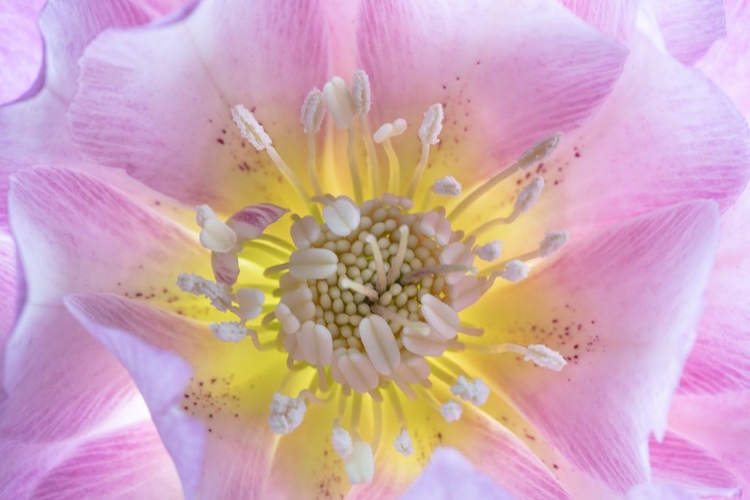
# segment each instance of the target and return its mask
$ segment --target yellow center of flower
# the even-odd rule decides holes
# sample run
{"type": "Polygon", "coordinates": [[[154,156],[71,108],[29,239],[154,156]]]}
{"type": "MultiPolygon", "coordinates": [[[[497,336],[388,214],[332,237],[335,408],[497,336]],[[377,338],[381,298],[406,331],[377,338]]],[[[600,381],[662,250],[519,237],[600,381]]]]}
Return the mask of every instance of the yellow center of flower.
{"type": "Polygon", "coordinates": [[[262,319],[261,328],[278,333],[274,342],[261,344],[257,332],[246,324],[261,315],[267,297],[259,288],[235,286],[240,271],[237,262],[244,242],[259,237],[266,225],[283,215],[268,206],[250,207],[223,222],[205,205],[198,207],[196,220],[201,228],[201,243],[213,252],[212,262],[217,282],[184,273],[177,282],[184,291],[207,296],[218,310],[235,314],[240,320],[210,325],[218,340],[238,342],[249,336],[258,348],[284,350],[290,374],[311,369],[318,373],[309,387],[294,397],[277,392],[270,404],[269,426],[280,435],[290,433],[302,423],[309,402],[325,404],[341,393],[339,417],[332,424],[331,444],[344,461],[349,480],[354,483],[370,481],[374,471],[372,446],[362,440],[356,427],[363,395],[391,405],[402,427],[393,444],[405,456],[415,452],[399,400],[399,393],[410,399],[423,398],[449,422],[459,420],[463,408],[457,399],[441,402],[430,392],[432,374],[447,382],[454,397],[478,406],[485,403],[491,392],[482,380],[468,378],[458,367],[456,375],[436,367],[431,360],[451,351],[470,349],[496,353],[513,352],[543,367],[559,370],[566,364],[560,354],[542,345],[485,345],[463,340],[467,337],[482,337],[483,329],[461,323],[460,312],[476,302],[499,278],[514,282],[526,278],[531,260],[549,256],[568,242],[565,231],[549,231],[535,250],[500,262],[501,242],[493,241],[477,244],[477,238],[496,225],[510,223],[531,208],[545,186],[542,177],[536,176],[519,192],[513,211],[506,216],[488,220],[468,234],[453,227],[452,222],[501,181],[540,162],[553,151],[561,136],[555,135],[533,146],[514,164],[469,193],[450,213],[443,207],[430,208],[433,196],[460,197],[463,188],[452,176],[436,180],[418,211],[413,204],[432,145],[438,144],[443,120],[443,107],[437,103],[428,109],[418,133],[423,152],[407,189],[401,191],[398,159],[390,140],[406,131],[408,125],[401,118],[383,125],[370,137],[365,119],[371,105],[368,75],[358,70],[350,88],[337,76],[322,89],[310,92],[302,107],[301,123],[308,138],[309,157],[307,171],[314,192],[312,196],[274,148],[272,140],[250,111],[238,104],[231,112],[244,138],[260,151],[264,151],[310,209],[307,215],[292,215],[291,242],[272,240],[271,250],[284,256],[285,262],[265,269],[264,276],[279,281],[272,300],[273,308],[262,319]],[[353,198],[324,193],[316,173],[314,136],[319,130],[327,108],[338,127],[349,132],[347,155],[353,186],[353,198]],[[355,124],[364,137],[373,199],[363,200],[363,188],[354,152],[355,124]],[[376,143],[383,146],[389,163],[388,190],[380,188],[380,171],[373,160],[376,143]],[[353,398],[350,432],[341,427],[349,396],[353,398]],[[498,262],[478,271],[475,261],[498,262]]]}

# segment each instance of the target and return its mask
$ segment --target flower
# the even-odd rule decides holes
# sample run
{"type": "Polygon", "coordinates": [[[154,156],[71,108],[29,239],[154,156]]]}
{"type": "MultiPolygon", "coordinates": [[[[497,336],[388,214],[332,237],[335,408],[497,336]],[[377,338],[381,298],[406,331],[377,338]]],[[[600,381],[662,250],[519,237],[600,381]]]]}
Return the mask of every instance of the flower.
{"type": "MultiPolygon", "coordinates": [[[[511,492],[523,496],[565,496],[551,470],[571,493],[613,490],[623,493],[647,477],[646,438],[651,431],[662,432],[671,390],[677,382],[713,254],[717,215],[713,203],[693,199],[709,197],[728,207],[745,184],[747,133],[718,91],[645,44],[635,46],[620,77],[625,52],[551,3],[487,6],[497,18],[514,20],[504,31],[477,22],[475,9],[448,5],[426,11],[371,2],[363,5],[357,32],[360,56],[372,84],[372,122],[388,124],[378,138],[404,131],[399,115],[415,128],[431,105],[442,102],[445,119],[436,147],[428,125],[421,138],[432,160],[424,181],[452,177],[466,188],[493,175],[538,140],[563,129],[566,139],[539,170],[547,186],[533,208],[510,227],[499,225],[504,255],[522,255],[552,227],[570,230],[573,241],[552,264],[530,270],[528,279],[492,291],[493,299],[461,312],[461,323],[485,326],[483,346],[514,343],[527,350],[521,356],[478,353],[462,356],[458,369],[489,374],[481,379],[492,393],[480,412],[467,403],[458,423],[442,424],[431,408],[408,414],[416,449],[429,449],[436,440],[455,444],[511,492]],[[541,370],[522,358],[552,354],[539,346],[567,356],[564,371],[541,370]],[[467,34],[457,21],[472,18],[478,31],[467,34]],[[508,393],[518,411],[497,397],[498,388],[508,393]],[[565,326],[582,344],[566,341],[565,326]],[[643,90],[641,80],[660,91],[643,90]],[[458,159],[475,168],[461,170],[458,159]]],[[[30,290],[26,310],[9,349],[11,389],[5,416],[20,413],[19,372],[66,347],[79,360],[83,353],[60,338],[41,351],[26,349],[29,336],[47,333],[33,326],[53,309],[57,322],[73,322],[59,307],[61,296],[74,315],[129,368],[176,463],[188,496],[196,489],[205,495],[297,491],[322,481],[325,494],[346,488],[339,459],[325,455],[337,429],[333,405],[302,411],[299,399],[272,395],[285,375],[249,341],[224,343],[210,337],[208,326],[158,311],[147,302],[205,318],[218,326],[225,318],[202,302],[176,293],[174,281],[179,270],[210,278],[209,258],[185,229],[195,227],[184,207],[162,193],[192,204],[209,203],[222,218],[201,209],[202,241],[217,254],[226,254],[241,232],[228,216],[249,203],[286,201],[296,213],[306,209],[280,179],[270,140],[289,165],[307,165],[303,127],[294,123],[309,87],[330,81],[328,107],[347,126],[347,95],[329,75],[323,14],[315,5],[266,11],[206,1],[186,21],[141,31],[103,34],[86,50],[77,95],[68,113],[74,142],[90,161],[123,168],[159,191],[150,191],[117,172],[44,168],[17,173],[11,193],[11,216],[30,290]],[[237,108],[239,121],[249,138],[270,153],[269,160],[254,154],[232,125],[229,108],[240,101],[259,122],[237,108]],[[244,58],[248,31],[255,33],[251,47],[268,49],[261,58],[244,58]],[[254,184],[226,183],[247,169],[254,184]],[[280,44],[290,25],[310,28],[280,44]],[[270,431],[299,427],[279,441],[270,431]],[[189,413],[208,423],[207,435],[189,413]],[[299,460],[300,450],[309,450],[313,460],[299,460]],[[182,402],[199,396],[194,409],[182,402]],[[189,38],[197,28],[204,37],[189,38]]],[[[410,463],[397,448],[381,447],[373,483],[355,491],[377,494],[400,490],[418,469],[419,452],[410,463]]],[[[471,228],[486,224],[490,212],[521,207],[538,195],[505,182],[488,202],[474,206],[455,222],[471,228]]],[[[346,139],[326,125],[336,162],[320,162],[326,191],[338,196],[348,191],[346,139]]],[[[407,188],[411,175],[405,165],[418,165],[423,150],[409,129],[386,150],[396,180],[395,158],[404,166],[401,184],[407,188]]],[[[331,233],[351,230],[359,201],[354,187],[350,199],[323,199],[331,233]]],[[[354,438],[349,451],[343,437],[336,448],[355,455],[344,467],[350,477],[368,478],[370,442],[354,438]]],[[[481,401],[483,391],[474,376],[470,390],[446,367],[451,386],[436,374],[436,390],[481,401]]],[[[302,252],[300,278],[318,279],[314,273],[330,264],[330,254],[302,252]]],[[[269,267],[276,238],[247,243],[257,256],[241,268],[269,267]]],[[[226,299],[218,285],[209,294],[228,309],[251,311],[257,305],[252,293],[226,299]]],[[[110,360],[104,358],[110,373],[95,380],[107,388],[122,387],[110,360]]],[[[332,21],[331,39],[346,41],[348,23],[332,21]]],[[[238,339],[237,328],[216,327],[217,337],[238,339]]],[[[524,278],[522,258],[505,277],[524,278]]],[[[456,209],[472,193],[440,203],[456,209]]],[[[447,322],[439,302],[423,305],[447,322]]],[[[382,326],[372,319],[371,331],[382,341],[382,326]]],[[[491,260],[499,251],[494,245],[481,253],[491,260]]],[[[233,271],[232,260],[217,256],[224,268],[233,271]]],[[[81,376],[73,384],[84,389],[91,383],[81,376]]],[[[209,288],[185,277],[182,285],[209,288]]],[[[272,225],[270,236],[281,237],[282,229],[272,225]]],[[[404,430],[390,425],[394,440],[404,430]]],[[[539,254],[561,235],[555,232],[539,254]]],[[[35,373],[28,386],[44,380],[35,373]]],[[[352,163],[367,165],[363,154],[352,163]]]]}

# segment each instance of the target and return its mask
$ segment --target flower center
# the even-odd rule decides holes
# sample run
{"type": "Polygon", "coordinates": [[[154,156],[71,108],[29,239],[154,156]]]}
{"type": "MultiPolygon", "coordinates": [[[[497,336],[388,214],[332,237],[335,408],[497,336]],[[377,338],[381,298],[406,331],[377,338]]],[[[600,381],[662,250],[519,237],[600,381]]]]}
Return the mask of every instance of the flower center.
{"type": "MultiPolygon", "coordinates": [[[[428,109],[418,133],[423,153],[402,196],[399,161],[390,140],[406,132],[407,124],[402,118],[383,125],[371,136],[365,118],[371,105],[368,75],[358,70],[350,88],[336,76],[321,91],[313,89],[303,103],[301,118],[309,149],[307,172],[314,194],[310,195],[301,181],[273,147],[272,140],[250,111],[238,104],[231,113],[244,138],[259,151],[264,151],[310,209],[310,215],[292,215],[291,244],[261,233],[287,211],[273,205],[256,205],[244,208],[224,222],[205,204],[196,209],[201,243],[211,250],[215,282],[193,275],[181,274],[177,283],[184,291],[206,296],[217,310],[234,314],[239,320],[210,325],[214,335],[220,341],[239,342],[249,336],[258,349],[279,349],[286,353],[290,375],[312,368],[318,376],[294,398],[278,392],[271,401],[269,424],[279,435],[291,432],[303,422],[308,402],[325,404],[339,394],[339,417],[333,422],[331,444],[343,460],[351,483],[370,481],[373,473],[373,447],[377,450],[381,430],[374,430],[371,444],[362,440],[358,427],[362,396],[371,397],[374,409],[386,400],[402,427],[393,444],[406,457],[415,451],[398,395],[425,400],[449,422],[460,420],[463,405],[455,399],[441,403],[430,391],[431,376],[448,385],[454,397],[478,406],[484,404],[491,393],[488,386],[451,361],[443,365],[434,363],[447,351],[471,350],[492,353],[513,353],[546,368],[560,370],[566,363],[560,354],[543,345],[487,344],[471,341],[482,337],[483,329],[461,323],[460,313],[481,298],[499,278],[513,282],[526,278],[530,264],[559,250],[569,240],[565,231],[549,231],[536,249],[498,263],[502,248],[499,240],[477,244],[477,238],[496,226],[511,223],[533,206],[544,188],[544,180],[536,175],[519,193],[511,214],[486,221],[470,233],[454,229],[451,223],[503,180],[540,162],[554,150],[561,136],[555,135],[531,147],[517,162],[470,192],[449,212],[442,207],[414,211],[414,202],[431,147],[439,142],[444,108],[438,103],[428,109]],[[324,193],[317,176],[314,135],[320,130],[326,108],[349,137],[347,154],[354,198],[324,193]],[[283,256],[283,262],[265,269],[264,276],[277,284],[270,298],[260,288],[235,286],[240,272],[238,258],[246,244],[266,237],[267,250],[283,256]],[[365,200],[353,144],[359,135],[365,142],[372,199],[365,200]],[[382,189],[375,144],[381,144],[388,160],[388,189],[382,189]],[[340,426],[351,398],[351,434],[340,426]],[[270,299],[259,327],[248,323],[261,315],[266,299],[270,299]],[[260,342],[260,334],[278,332],[272,342],[260,342]]],[[[450,175],[436,181],[421,206],[430,207],[432,195],[455,198],[462,194],[462,186],[450,175]]]]}

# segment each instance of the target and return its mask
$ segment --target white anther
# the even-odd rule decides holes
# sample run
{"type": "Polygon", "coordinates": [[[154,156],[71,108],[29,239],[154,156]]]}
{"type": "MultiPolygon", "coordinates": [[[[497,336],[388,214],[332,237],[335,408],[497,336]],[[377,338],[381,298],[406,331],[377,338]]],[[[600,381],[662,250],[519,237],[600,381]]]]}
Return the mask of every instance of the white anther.
{"type": "Polygon", "coordinates": [[[237,241],[237,234],[226,224],[218,219],[210,207],[206,205],[200,205],[196,207],[196,221],[201,228],[200,241],[204,247],[216,252],[228,252],[233,249],[237,241]]]}
{"type": "Polygon", "coordinates": [[[265,295],[261,290],[252,288],[244,288],[237,291],[237,302],[239,306],[239,310],[238,315],[243,321],[247,321],[256,318],[262,311],[265,295]]]}
{"type": "Polygon", "coordinates": [[[337,454],[342,458],[345,459],[352,453],[353,447],[353,443],[350,434],[335,421],[332,432],[332,445],[337,454]]]}
{"type": "MultiPolygon", "coordinates": [[[[439,257],[441,264],[451,264],[467,266],[468,267],[473,266],[474,255],[469,247],[460,242],[453,242],[444,247],[439,257]]],[[[465,273],[463,272],[446,273],[446,282],[450,285],[456,284],[465,273]]]]}
{"type": "Polygon", "coordinates": [[[527,264],[520,260],[512,260],[507,263],[500,275],[504,279],[511,282],[518,282],[526,278],[529,272],[529,268],[527,264]]]}
{"type": "Polygon", "coordinates": [[[297,220],[292,224],[290,231],[291,236],[294,243],[298,248],[306,248],[319,239],[321,233],[321,229],[317,220],[313,217],[308,215],[297,220]]]}
{"type": "Polygon", "coordinates": [[[325,326],[309,321],[305,321],[297,335],[297,341],[301,344],[304,357],[307,362],[313,365],[318,365],[325,366],[330,365],[333,359],[333,352],[332,337],[330,332],[325,326]]]}
{"type": "Polygon", "coordinates": [[[307,95],[304,101],[301,112],[301,122],[305,134],[316,133],[320,130],[325,114],[325,104],[323,94],[319,89],[313,88],[307,95]]]}
{"type": "Polygon", "coordinates": [[[278,434],[288,434],[298,427],[302,423],[306,410],[306,406],[302,398],[293,398],[277,393],[274,394],[270,407],[269,423],[272,430],[278,434]]]}
{"type": "Polygon", "coordinates": [[[540,242],[539,251],[541,257],[547,257],[563,248],[569,242],[569,232],[562,230],[555,230],[546,232],[544,239],[540,242]]]}
{"type": "Polygon", "coordinates": [[[360,219],[360,210],[348,197],[338,197],[335,201],[324,207],[322,212],[323,218],[329,229],[336,235],[342,237],[346,237],[359,227],[360,219]]]}
{"type": "Polygon", "coordinates": [[[462,406],[457,401],[451,400],[443,403],[440,409],[440,413],[447,422],[453,422],[459,420],[462,414],[462,406]]]}
{"type": "Polygon", "coordinates": [[[471,382],[461,374],[457,378],[456,384],[451,387],[451,393],[466,401],[470,401],[477,406],[483,405],[488,399],[490,392],[489,388],[482,380],[478,378],[471,382]]]}
{"type": "Polygon", "coordinates": [[[355,105],[355,110],[358,115],[365,115],[370,112],[371,102],[371,89],[368,75],[362,70],[356,70],[352,79],[352,94],[355,105]]]}
{"type": "Polygon", "coordinates": [[[385,123],[374,133],[373,138],[375,143],[379,144],[390,138],[391,134],[393,131],[393,125],[390,123],[385,123]]]}
{"type": "Polygon", "coordinates": [[[216,309],[222,312],[227,311],[232,304],[231,289],[228,285],[221,283],[215,283],[197,275],[182,273],[178,276],[177,285],[182,291],[196,295],[203,295],[208,298],[216,309]]]}
{"type": "Polygon", "coordinates": [[[424,114],[424,118],[419,130],[419,138],[422,144],[428,144],[433,145],[439,143],[439,135],[442,129],[442,124],[444,115],[442,104],[436,103],[429,107],[427,111],[424,114]]]}
{"type": "Polygon", "coordinates": [[[336,358],[337,367],[347,384],[354,390],[360,393],[364,393],[377,387],[379,383],[379,376],[370,359],[355,349],[350,349],[336,358]]]}
{"type": "Polygon", "coordinates": [[[234,121],[240,131],[242,136],[249,142],[259,151],[261,151],[272,145],[272,141],[270,137],[265,131],[263,127],[254,116],[252,112],[247,109],[244,105],[239,104],[231,107],[231,113],[234,121]]]}
{"type": "Polygon", "coordinates": [[[407,123],[403,118],[398,118],[392,123],[393,127],[390,137],[395,137],[402,134],[406,131],[407,127],[407,123]]]}
{"type": "Polygon", "coordinates": [[[220,323],[215,323],[209,325],[214,337],[224,342],[232,342],[237,343],[244,339],[249,334],[249,330],[241,323],[229,322],[224,322],[220,323]]]}
{"type": "Polygon", "coordinates": [[[380,373],[387,376],[394,372],[401,363],[400,351],[393,332],[385,319],[377,315],[371,315],[360,322],[359,329],[361,340],[368,355],[375,369],[380,373]]]}
{"type": "Polygon", "coordinates": [[[516,199],[514,213],[521,214],[528,212],[536,202],[540,196],[545,184],[543,177],[535,175],[527,186],[524,187],[519,193],[516,199]]]}
{"type": "Polygon", "coordinates": [[[440,196],[453,197],[461,196],[462,188],[461,184],[452,176],[446,176],[437,180],[436,180],[431,189],[436,194],[440,196]]]}
{"type": "Polygon", "coordinates": [[[502,249],[502,242],[497,240],[486,243],[486,244],[474,247],[473,251],[478,258],[484,261],[491,262],[498,259],[500,257],[502,249]]]}
{"type": "Polygon", "coordinates": [[[410,357],[404,358],[397,370],[397,373],[400,378],[407,383],[412,384],[419,384],[429,379],[431,371],[429,364],[422,356],[411,356],[410,357]]]}
{"type": "Polygon", "coordinates": [[[323,91],[324,99],[338,128],[347,129],[351,127],[353,118],[355,113],[355,105],[354,100],[345,82],[342,78],[335,76],[329,82],[324,85],[323,91]]]}
{"type": "Polygon", "coordinates": [[[286,334],[294,334],[300,329],[301,325],[297,317],[292,314],[290,309],[285,303],[278,303],[274,310],[274,313],[278,321],[281,323],[282,329],[286,334]]]}
{"type": "Polygon", "coordinates": [[[535,144],[525,151],[517,161],[519,168],[523,170],[535,165],[545,159],[556,149],[562,138],[563,134],[559,132],[535,144]]]}
{"type": "Polygon", "coordinates": [[[450,340],[456,337],[458,329],[460,328],[460,321],[457,313],[452,307],[433,295],[429,294],[424,294],[421,299],[421,312],[426,321],[430,326],[434,330],[445,340],[450,340]]]}
{"type": "Polygon", "coordinates": [[[301,280],[318,279],[318,280],[325,279],[335,274],[337,269],[338,258],[335,253],[326,249],[310,248],[298,249],[290,255],[289,262],[290,266],[289,271],[293,276],[301,280]]]}
{"type": "Polygon", "coordinates": [[[406,457],[411,456],[414,452],[414,448],[412,440],[407,430],[402,428],[400,432],[397,436],[393,444],[397,451],[406,457]]]}
{"type": "Polygon", "coordinates": [[[355,484],[371,482],[374,474],[374,460],[371,446],[367,443],[358,440],[353,446],[352,453],[345,459],[345,468],[350,483],[355,484]]]}
{"type": "Polygon", "coordinates": [[[442,355],[447,347],[445,339],[432,329],[428,329],[428,334],[424,336],[423,332],[419,331],[408,326],[403,328],[401,339],[404,347],[410,352],[419,356],[438,356],[442,355]]]}
{"type": "Polygon", "coordinates": [[[560,353],[540,344],[528,346],[524,355],[524,360],[533,362],[539,366],[556,371],[560,371],[567,363],[567,362],[560,353]]]}

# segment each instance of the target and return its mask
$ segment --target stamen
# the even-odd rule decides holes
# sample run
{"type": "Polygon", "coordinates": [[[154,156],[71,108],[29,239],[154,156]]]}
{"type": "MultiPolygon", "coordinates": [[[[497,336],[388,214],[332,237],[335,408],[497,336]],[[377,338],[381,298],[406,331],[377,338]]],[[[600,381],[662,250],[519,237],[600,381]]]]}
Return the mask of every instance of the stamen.
{"type": "Polygon", "coordinates": [[[466,349],[472,351],[496,354],[510,352],[523,355],[525,361],[533,361],[536,365],[556,371],[560,371],[567,363],[563,356],[558,352],[551,349],[541,344],[529,345],[527,348],[517,344],[509,343],[497,345],[487,345],[465,344],[466,349]]]}
{"type": "Polygon", "coordinates": [[[392,330],[386,321],[381,316],[373,315],[362,320],[359,326],[360,337],[366,351],[375,369],[383,375],[388,376],[401,364],[401,357],[399,348],[392,330]]]}
{"type": "Polygon", "coordinates": [[[419,130],[419,138],[422,144],[422,148],[420,160],[414,172],[407,191],[407,197],[412,198],[413,197],[429,158],[429,150],[431,145],[436,145],[439,141],[439,135],[442,129],[443,115],[443,108],[441,104],[437,103],[432,105],[424,114],[423,122],[419,130]]]}
{"type": "Polygon", "coordinates": [[[181,273],[178,277],[176,284],[182,291],[196,295],[203,295],[211,301],[212,306],[219,311],[224,312],[232,308],[231,287],[222,283],[215,283],[193,274],[181,273]]]}
{"type": "Polygon", "coordinates": [[[196,223],[201,227],[200,242],[204,247],[216,252],[228,252],[233,249],[237,241],[237,235],[229,226],[217,218],[212,209],[207,205],[200,205],[196,207],[196,223]]]}
{"type": "Polygon", "coordinates": [[[249,330],[242,323],[230,322],[223,322],[209,325],[214,337],[224,342],[229,342],[238,343],[249,335],[249,330]]]}
{"type": "Polygon", "coordinates": [[[547,232],[544,238],[540,243],[539,252],[539,256],[545,258],[562,249],[569,241],[569,233],[566,231],[555,230],[547,232]]]}
{"type": "Polygon", "coordinates": [[[526,278],[529,272],[529,266],[521,260],[512,260],[506,264],[504,270],[498,275],[509,282],[518,282],[526,278]]]}
{"type": "Polygon", "coordinates": [[[293,216],[294,222],[291,227],[290,232],[294,244],[299,248],[306,248],[317,241],[321,234],[320,226],[317,220],[313,217],[309,215],[301,218],[298,216],[293,216]]]}
{"type": "Polygon", "coordinates": [[[430,275],[447,275],[455,273],[468,273],[475,274],[479,271],[476,267],[468,265],[456,264],[439,264],[441,265],[428,266],[418,269],[407,274],[401,280],[404,284],[415,283],[419,281],[423,276],[430,275]]]}
{"type": "Polygon", "coordinates": [[[378,304],[371,307],[373,312],[389,320],[402,326],[413,330],[421,335],[425,336],[429,334],[430,330],[427,324],[407,319],[384,307],[378,304]]]}
{"type": "Polygon", "coordinates": [[[354,72],[352,79],[352,94],[354,101],[356,114],[361,116],[369,113],[371,106],[371,89],[368,74],[362,70],[358,70],[354,72]]]}
{"type": "Polygon", "coordinates": [[[397,279],[400,274],[402,264],[403,264],[408,244],[409,227],[403,224],[399,229],[400,236],[398,249],[396,254],[391,263],[390,269],[386,278],[386,282],[390,285],[397,279]]]}
{"type": "Polygon", "coordinates": [[[477,257],[486,262],[491,262],[496,260],[500,257],[502,248],[502,242],[496,240],[487,243],[481,246],[474,247],[473,251],[477,257]]]}
{"type": "Polygon", "coordinates": [[[323,194],[318,177],[316,167],[316,147],[315,134],[320,130],[325,114],[325,105],[322,91],[315,88],[308,93],[303,104],[301,114],[301,122],[303,126],[303,131],[307,135],[308,155],[308,176],[313,186],[314,193],[319,196],[323,194]]]}
{"type": "Polygon", "coordinates": [[[338,258],[335,253],[326,249],[308,248],[298,250],[291,254],[289,261],[289,270],[291,275],[300,280],[319,279],[325,279],[335,274],[337,269],[338,258]]]}
{"type": "Polygon", "coordinates": [[[460,321],[457,313],[452,307],[436,297],[430,294],[424,294],[421,299],[422,303],[421,311],[423,316],[430,327],[446,340],[450,340],[456,337],[457,332],[460,327],[460,321]]]}
{"type": "Polygon", "coordinates": [[[231,111],[233,118],[243,137],[255,147],[259,151],[265,150],[275,165],[301,198],[307,203],[309,200],[309,196],[300,180],[283,160],[273,146],[271,139],[265,131],[261,124],[256,120],[254,116],[244,105],[239,104],[232,107],[231,111]]]}
{"type": "Polygon", "coordinates": [[[440,413],[447,422],[452,422],[456,421],[460,419],[462,414],[462,407],[459,403],[454,400],[450,400],[442,404],[440,408],[440,413]]]}
{"type": "Polygon", "coordinates": [[[558,133],[549,137],[534,145],[521,155],[521,156],[514,164],[498,173],[476,189],[456,207],[455,207],[447,219],[453,221],[475,202],[481,197],[497,185],[519,171],[524,170],[541,161],[548,157],[557,147],[562,137],[562,133],[558,133]]]}
{"type": "Polygon", "coordinates": [[[265,295],[261,290],[250,288],[244,288],[237,291],[238,315],[243,321],[249,321],[261,314],[264,301],[265,295]]]}
{"type": "Polygon", "coordinates": [[[326,103],[337,126],[342,129],[350,129],[353,118],[355,114],[355,105],[354,100],[344,80],[340,77],[334,76],[330,81],[326,83],[323,89],[323,95],[326,103]]]}
{"type": "Polygon", "coordinates": [[[332,445],[336,453],[343,459],[345,459],[351,455],[353,448],[352,440],[350,434],[340,426],[338,419],[334,421],[332,432],[332,445]]]}
{"type": "Polygon", "coordinates": [[[358,228],[360,221],[360,210],[348,197],[339,197],[334,202],[327,205],[322,212],[323,218],[329,229],[337,236],[346,237],[353,231],[358,228]]]}
{"type": "Polygon", "coordinates": [[[533,177],[531,182],[518,194],[513,211],[509,216],[492,219],[486,222],[471,232],[472,235],[478,236],[497,226],[514,222],[519,216],[529,211],[539,198],[544,185],[544,179],[538,175],[533,177]]]}
{"type": "Polygon", "coordinates": [[[306,410],[306,405],[302,399],[294,399],[276,392],[273,397],[270,408],[269,423],[272,430],[278,434],[288,434],[298,427],[302,423],[306,410]]]}
{"type": "Polygon", "coordinates": [[[434,182],[431,191],[439,196],[452,197],[460,196],[462,189],[461,185],[453,176],[446,176],[434,182]]]}
{"type": "Polygon", "coordinates": [[[364,295],[372,300],[378,300],[379,294],[374,290],[359,283],[353,281],[346,277],[342,277],[339,283],[339,287],[345,289],[353,290],[364,295]]]}
{"type": "Polygon", "coordinates": [[[456,384],[452,386],[450,390],[453,395],[457,396],[466,401],[470,401],[476,406],[481,406],[486,402],[490,394],[490,389],[482,380],[477,378],[472,383],[464,375],[459,375],[456,380],[456,384]]]}
{"type": "Polygon", "coordinates": [[[353,446],[351,454],[345,459],[345,468],[349,480],[351,484],[367,483],[371,482],[374,474],[374,460],[371,446],[367,442],[357,441],[353,446]]]}
{"type": "Polygon", "coordinates": [[[377,278],[376,290],[380,293],[385,292],[386,279],[386,275],[383,258],[376,238],[372,234],[368,234],[364,241],[370,246],[376,265],[376,280],[377,278]]]}
{"type": "Polygon", "coordinates": [[[398,156],[397,156],[390,140],[393,137],[400,135],[406,130],[407,124],[405,120],[399,118],[393,122],[382,125],[375,133],[373,138],[376,143],[383,145],[389,160],[389,193],[398,194],[400,190],[400,166],[398,156]]]}
{"type": "Polygon", "coordinates": [[[397,451],[406,457],[411,456],[414,452],[414,448],[412,440],[406,428],[402,428],[400,432],[397,436],[393,444],[397,451]]]}
{"type": "Polygon", "coordinates": [[[382,438],[382,432],[383,422],[381,401],[371,400],[373,423],[373,432],[371,440],[373,450],[373,454],[377,454],[382,438]]]}

